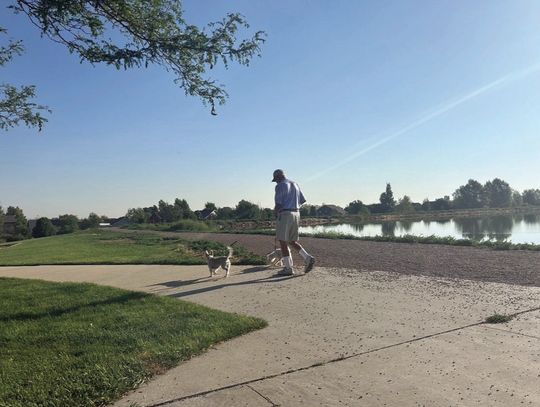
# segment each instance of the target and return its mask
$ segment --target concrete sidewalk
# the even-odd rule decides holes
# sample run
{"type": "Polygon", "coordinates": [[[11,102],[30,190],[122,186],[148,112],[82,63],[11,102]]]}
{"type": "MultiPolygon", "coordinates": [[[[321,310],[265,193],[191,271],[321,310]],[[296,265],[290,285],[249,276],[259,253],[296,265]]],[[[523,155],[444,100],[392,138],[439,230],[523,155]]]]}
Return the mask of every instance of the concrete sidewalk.
{"type": "Polygon", "coordinates": [[[115,407],[140,406],[343,406],[463,406],[478,405],[487,406],[540,405],[540,288],[401,275],[387,272],[362,272],[341,269],[319,268],[307,276],[274,277],[275,271],[259,267],[235,267],[229,279],[208,279],[206,266],[42,266],[38,267],[1,267],[0,275],[63,281],[85,281],[182,298],[224,310],[262,317],[269,322],[269,327],[215,346],[203,355],[188,361],[149,382],[116,403],[115,407]],[[481,324],[484,318],[495,313],[508,313],[523,312],[510,323],[497,325],[481,324]]]}

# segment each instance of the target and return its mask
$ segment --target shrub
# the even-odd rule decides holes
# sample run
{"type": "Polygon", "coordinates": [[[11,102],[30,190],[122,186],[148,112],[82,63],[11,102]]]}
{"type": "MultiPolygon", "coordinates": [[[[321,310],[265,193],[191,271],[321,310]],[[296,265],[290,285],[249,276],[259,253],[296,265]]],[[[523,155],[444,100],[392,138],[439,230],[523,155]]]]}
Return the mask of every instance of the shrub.
{"type": "Polygon", "coordinates": [[[514,317],[510,315],[494,314],[494,315],[487,317],[485,321],[487,323],[493,324],[510,322],[509,321],[514,317]]]}
{"type": "Polygon", "coordinates": [[[194,220],[186,219],[174,223],[164,229],[170,231],[188,231],[207,232],[215,229],[211,227],[206,222],[194,220]]]}
{"type": "Polygon", "coordinates": [[[32,237],[37,238],[51,236],[56,234],[56,229],[50,220],[46,216],[38,219],[35,226],[32,231],[32,237]]]}

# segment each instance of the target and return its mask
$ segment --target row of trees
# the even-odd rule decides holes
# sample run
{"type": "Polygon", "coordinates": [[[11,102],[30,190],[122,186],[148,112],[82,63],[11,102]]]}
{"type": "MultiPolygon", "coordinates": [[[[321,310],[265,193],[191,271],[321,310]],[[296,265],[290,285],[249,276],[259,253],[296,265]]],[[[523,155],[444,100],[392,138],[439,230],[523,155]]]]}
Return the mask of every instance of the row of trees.
{"type": "Polygon", "coordinates": [[[406,213],[415,211],[415,205],[407,194],[397,201],[395,200],[390,183],[387,183],[385,191],[380,195],[379,202],[374,204],[366,205],[360,200],[356,200],[349,203],[345,209],[348,214],[355,215],[368,215],[372,213],[380,213],[395,212],[406,213]]]}
{"type": "Polygon", "coordinates": [[[126,216],[131,223],[149,223],[174,222],[183,219],[196,219],[197,217],[190,207],[186,200],[177,198],[172,205],[162,200],[158,201],[158,205],[154,205],[150,207],[128,209],[126,216]]]}
{"type": "Polygon", "coordinates": [[[448,196],[431,201],[427,198],[421,203],[412,202],[411,198],[406,195],[397,201],[395,200],[390,183],[386,184],[386,189],[380,196],[379,203],[368,205],[363,204],[360,200],[351,201],[345,209],[347,213],[355,215],[362,214],[395,212],[402,213],[408,213],[418,211],[445,210],[456,209],[499,208],[527,205],[540,206],[540,189],[528,189],[521,193],[511,188],[509,184],[498,177],[483,184],[471,178],[466,184],[459,187],[452,195],[453,199],[448,196]]]}
{"type": "Polygon", "coordinates": [[[66,214],[50,219],[46,217],[41,217],[36,220],[35,225],[32,221],[32,228],[21,207],[17,207],[9,206],[5,212],[0,206],[0,239],[12,241],[21,240],[33,237],[43,237],[61,234],[72,233],[80,229],[86,229],[98,227],[100,223],[107,220],[106,218],[91,212],[87,218],[80,219],[75,215],[66,214]],[[2,230],[7,216],[15,221],[9,222],[8,230],[2,230]]]}
{"type": "MultiPolygon", "coordinates": [[[[460,186],[453,194],[453,200],[448,196],[431,201],[427,198],[421,203],[415,203],[406,195],[396,201],[390,183],[386,185],[386,190],[380,194],[379,203],[365,205],[361,200],[354,200],[347,205],[345,212],[352,215],[365,215],[390,212],[405,213],[421,211],[460,209],[495,208],[528,205],[540,206],[540,189],[529,189],[520,193],[510,187],[508,183],[500,179],[496,178],[483,184],[471,178],[467,184],[460,186]]],[[[275,216],[272,209],[263,207],[243,199],[234,207],[217,207],[213,202],[206,202],[204,211],[193,211],[186,200],[178,198],[171,204],[161,200],[157,204],[150,207],[128,209],[126,217],[130,223],[170,223],[182,220],[202,218],[202,214],[213,213],[216,220],[273,220],[275,216]]],[[[107,222],[109,218],[92,213],[86,218],[80,220],[77,216],[67,214],[51,219],[44,217],[39,218],[30,230],[28,221],[21,208],[11,206],[5,211],[0,206],[0,226],[4,224],[5,215],[15,220],[10,222],[9,233],[4,236],[0,227],[0,239],[19,240],[31,237],[41,237],[59,234],[71,233],[77,230],[98,227],[101,222],[107,222]]],[[[319,207],[312,205],[304,205],[300,211],[303,217],[317,217],[319,207]]]]}
{"type": "Polygon", "coordinates": [[[243,220],[247,219],[264,220],[274,219],[273,209],[267,208],[263,208],[258,205],[242,199],[234,208],[230,207],[224,207],[218,208],[213,202],[207,202],[203,211],[193,211],[185,199],[176,198],[172,204],[161,200],[155,205],[148,207],[128,209],[126,216],[131,223],[167,223],[176,222],[187,219],[196,219],[200,218],[203,212],[206,214],[213,212],[214,214],[213,218],[220,220],[243,220]]]}
{"type": "Polygon", "coordinates": [[[453,206],[456,208],[480,208],[487,207],[496,208],[526,205],[540,205],[540,189],[530,189],[526,190],[521,193],[512,189],[508,183],[500,179],[496,178],[492,181],[488,181],[483,185],[476,180],[470,179],[467,184],[459,187],[453,194],[453,206]]]}
{"type": "MultiPolygon", "coordinates": [[[[108,222],[109,218],[91,212],[87,218],[81,219],[74,215],[67,214],[54,218],[41,217],[32,223],[32,227],[21,208],[10,206],[5,212],[0,206],[0,239],[13,240],[20,240],[32,237],[42,237],[75,232],[75,231],[98,227],[101,222],[108,222]],[[2,228],[4,224],[5,216],[9,216],[16,221],[9,221],[9,230],[4,236],[2,228]]],[[[196,220],[200,211],[193,211],[186,200],[178,198],[171,204],[161,200],[157,204],[150,207],[128,209],[126,217],[130,223],[169,223],[187,219],[196,220]]],[[[273,209],[263,208],[246,200],[241,200],[234,208],[226,207],[218,208],[214,203],[206,202],[205,209],[209,212],[214,212],[214,218],[222,220],[243,220],[248,219],[269,220],[274,218],[273,209]]]]}

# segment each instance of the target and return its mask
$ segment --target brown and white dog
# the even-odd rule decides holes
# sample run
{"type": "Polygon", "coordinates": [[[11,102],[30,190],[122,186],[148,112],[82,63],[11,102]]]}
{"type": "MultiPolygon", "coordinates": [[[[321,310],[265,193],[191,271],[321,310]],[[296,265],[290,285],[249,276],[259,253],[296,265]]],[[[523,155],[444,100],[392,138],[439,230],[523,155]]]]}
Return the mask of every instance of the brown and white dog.
{"type": "Polygon", "coordinates": [[[209,271],[210,271],[210,277],[214,276],[220,267],[225,270],[226,274],[225,277],[228,277],[231,267],[231,263],[230,259],[233,253],[233,247],[227,246],[229,252],[227,256],[219,256],[215,257],[213,251],[209,251],[205,250],[205,254],[207,259],[209,271]]]}

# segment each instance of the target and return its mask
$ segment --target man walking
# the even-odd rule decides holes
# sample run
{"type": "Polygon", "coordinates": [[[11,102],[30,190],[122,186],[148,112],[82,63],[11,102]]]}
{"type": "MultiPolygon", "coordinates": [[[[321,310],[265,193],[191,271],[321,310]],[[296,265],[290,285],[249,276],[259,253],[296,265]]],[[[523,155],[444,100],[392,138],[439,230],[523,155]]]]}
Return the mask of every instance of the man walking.
{"type": "Polygon", "coordinates": [[[308,273],[313,269],[315,260],[298,242],[299,237],[298,233],[300,217],[299,209],[306,201],[298,185],[294,182],[286,178],[283,170],[278,169],[274,171],[272,181],[277,183],[275,190],[275,210],[277,218],[276,225],[276,237],[279,241],[281,250],[284,267],[278,274],[287,276],[294,275],[293,266],[293,260],[289,249],[289,245],[299,252],[304,260],[305,267],[303,272],[308,273]]]}

